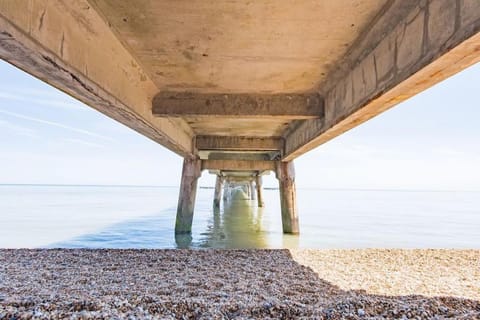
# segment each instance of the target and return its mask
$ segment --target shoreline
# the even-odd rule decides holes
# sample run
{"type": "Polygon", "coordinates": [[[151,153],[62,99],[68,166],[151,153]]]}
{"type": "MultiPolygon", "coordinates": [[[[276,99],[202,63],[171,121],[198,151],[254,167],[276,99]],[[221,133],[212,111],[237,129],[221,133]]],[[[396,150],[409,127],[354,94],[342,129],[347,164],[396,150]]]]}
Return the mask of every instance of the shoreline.
{"type": "Polygon", "coordinates": [[[39,319],[68,317],[85,318],[127,318],[131,316],[144,319],[174,318],[291,318],[300,317],[324,319],[411,318],[429,319],[436,318],[476,319],[480,317],[480,250],[408,249],[313,250],[261,249],[220,250],[216,249],[189,250],[167,249],[0,249],[0,318],[21,317],[39,319]]]}

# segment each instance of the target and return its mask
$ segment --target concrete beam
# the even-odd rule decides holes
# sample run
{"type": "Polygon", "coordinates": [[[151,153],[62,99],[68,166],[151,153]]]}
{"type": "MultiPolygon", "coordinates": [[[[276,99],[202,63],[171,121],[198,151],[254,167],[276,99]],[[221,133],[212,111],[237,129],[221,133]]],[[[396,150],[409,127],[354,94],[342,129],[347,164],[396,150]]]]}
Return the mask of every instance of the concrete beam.
{"type": "Polygon", "coordinates": [[[225,180],[231,183],[244,183],[248,182],[253,181],[256,179],[257,173],[255,172],[251,172],[253,173],[249,176],[231,176],[227,175],[225,176],[225,180]]]}
{"type": "Polygon", "coordinates": [[[239,171],[275,171],[275,161],[260,161],[238,160],[202,160],[202,170],[206,170],[239,171]]]}
{"type": "Polygon", "coordinates": [[[0,1],[0,58],[59,89],[110,117],[120,122],[183,156],[192,154],[192,129],[182,120],[176,119],[154,118],[151,113],[151,102],[158,89],[149,77],[115,36],[110,28],[86,0],[70,1],[56,1],[40,0],[32,1],[20,0],[18,1],[0,1]]]}
{"type": "Polygon", "coordinates": [[[155,116],[162,117],[227,117],[260,118],[305,119],[322,118],[324,113],[323,99],[318,95],[312,94],[211,94],[169,92],[161,92],[153,99],[152,111],[155,116]]]}
{"type": "Polygon", "coordinates": [[[267,153],[258,153],[236,152],[227,152],[229,153],[221,152],[210,152],[206,160],[247,160],[251,161],[268,160],[272,160],[277,157],[280,157],[278,153],[272,156],[271,154],[267,153]]]}
{"type": "Polygon", "coordinates": [[[196,136],[196,148],[199,150],[216,150],[239,151],[280,151],[284,149],[284,139],[280,137],[246,137],[224,136],[196,136]]]}
{"type": "Polygon", "coordinates": [[[445,0],[417,1],[393,0],[374,21],[352,47],[349,52],[339,64],[340,68],[333,72],[321,86],[321,93],[325,98],[325,118],[305,121],[286,134],[284,161],[291,160],[369,119],[475,63],[480,61],[480,0],[463,0],[459,1],[445,0]]]}

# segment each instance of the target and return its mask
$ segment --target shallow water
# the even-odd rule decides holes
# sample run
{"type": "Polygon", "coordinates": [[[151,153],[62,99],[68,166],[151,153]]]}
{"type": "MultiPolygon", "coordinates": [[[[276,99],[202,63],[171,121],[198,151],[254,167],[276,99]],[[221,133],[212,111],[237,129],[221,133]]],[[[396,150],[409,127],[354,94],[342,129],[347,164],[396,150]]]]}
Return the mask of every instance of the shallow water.
{"type": "Polygon", "coordinates": [[[265,208],[257,208],[256,201],[239,199],[222,203],[220,212],[212,210],[213,190],[200,188],[198,192],[192,235],[175,238],[173,230],[175,218],[178,188],[168,187],[40,186],[18,186],[2,185],[0,189],[0,247],[16,248],[20,247],[159,248],[191,247],[240,248],[363,248],[367,247],[436,248],[480,248],[480,192],[373,191],[297,189],[301,234],[297,236],[282,235],[278,190],[265,190],[265,208]]]}

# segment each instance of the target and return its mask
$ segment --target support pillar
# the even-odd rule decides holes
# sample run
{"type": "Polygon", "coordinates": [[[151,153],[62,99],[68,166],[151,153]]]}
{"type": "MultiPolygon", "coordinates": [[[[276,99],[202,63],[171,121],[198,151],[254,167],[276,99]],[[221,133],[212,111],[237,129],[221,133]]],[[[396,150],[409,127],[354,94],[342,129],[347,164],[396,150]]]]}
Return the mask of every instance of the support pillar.
{"type": "Polygon", "coordinates": [[[194,158],[184,158],[180,189],[175,228],[175,234],[185,234],[191,233],[192,224],[198,179],[201,174],[201,160],[194,158]]]}
{"type": "Polygon", "coordinates": [[[251,196],[251,200],[256,200],[257,198],[257,194],[256,190],[255,183],[252,179],[249,183],[250,184],[251,196]]]}
{"type": "Polygon", "coordinates": [[[279,186],[281,205],[282,218],[283,232],[286,233],[299,234],[299,228],[298,213],[296,201],[295,176],[293,161],[289,162],[278,161],[276,167],[276,175],[279,182],[279,186]]]}
{"type": "Polygon", "coordinates": [[[224,184],[223,191],[223,199],[225,202],[228,198],[228,192],[229,184],[227,180],[224,184]]]}
{"type": "Polygon", "coordinates": [[[221,176],[217,175],[216,180],[213,203],[214,209],[218,209],[220,208],[220,204],[222,189],[223,179],[221,176]]]}
{"type": "Polygon", "coordinates": [[[262,178],[261,176],[256,176],[256,185],[257,201],[258,207],[263,207],[264,205],[263,195],[262,178]]]}

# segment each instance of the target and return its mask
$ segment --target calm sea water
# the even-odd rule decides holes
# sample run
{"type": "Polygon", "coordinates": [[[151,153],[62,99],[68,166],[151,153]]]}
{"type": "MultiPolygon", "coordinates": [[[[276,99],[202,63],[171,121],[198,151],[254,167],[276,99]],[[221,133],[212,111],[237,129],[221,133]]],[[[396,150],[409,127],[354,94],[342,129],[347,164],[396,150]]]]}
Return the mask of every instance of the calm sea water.
{"type": "Polygon", "coordinates": [[[116,248],[166,248],[187,247],[202,248],[206,247],[225,248],[363,248],[368,247],[385,248],[480,248],[480,192],[441,192],[326,190],[302,189],[297,190],[301,232],[300,236],[282,235],[278,190],[265,190],[266,207],[258,209],[254,200],[238,200],[222,204],[221,211],[216,213],[212,211],[213,189],[198,189],[192,236],[175,238],[173,230],[175,218],[178,188],[162,187],[34,186],[20,186],[0,185],[0,247],[17,248],[21,247],[116,248]]]}

